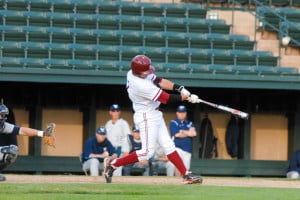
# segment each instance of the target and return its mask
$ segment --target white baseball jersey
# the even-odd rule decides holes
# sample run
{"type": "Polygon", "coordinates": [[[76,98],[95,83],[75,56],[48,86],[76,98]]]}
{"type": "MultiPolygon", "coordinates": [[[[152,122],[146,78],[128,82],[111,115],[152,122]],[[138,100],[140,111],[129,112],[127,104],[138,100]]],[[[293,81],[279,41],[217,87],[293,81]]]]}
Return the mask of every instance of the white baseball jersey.
{"type": "Polygon", "coordinates": [[[148,160],[154,155],[155,149],[158,143],[163,148],[166,155],[167,155],[175,151],[175,146],[169,135],[167,127],[166,127],[162,112],[157,109],[160,104],[158,100],[163,91],[157,86],[153,82],[157,76],[154,74],[150,74],[144,79],[137,76],[133,75],[131,69],[127,74],[127,90],[129,97],[132,101],[134,112],[134,121],[135,125],[139,128],[140,132],[141,139],[142,145],[142,149],[136,151],[139,160],[148,160]]]}
{"type": "Polygon", "coordinates": [[[151,74],[149,75],[144,79],[138,77],[132,74],[132,73],[131,69],[127,74],[127,90],[130,98],[133,104],[134,113],[135,112],[145,112],[157,109],[159,107],[160,103],[161,102],[156,101],[162,92],[160,88],[153,84],[154,79],[155,80],[156,76],[155,74],[151,74]]]}
{"type": "Polygon", "coordinates": [[[115,148],[123,146],[126,138],[129,133],[130,135],[130,129],[127,121],[121,118],[115,123],[113,123],[112,120],[110,120],[106,123],[105,127],[107,131],[107,137],[108,139],[112,144],[115,148]]]}

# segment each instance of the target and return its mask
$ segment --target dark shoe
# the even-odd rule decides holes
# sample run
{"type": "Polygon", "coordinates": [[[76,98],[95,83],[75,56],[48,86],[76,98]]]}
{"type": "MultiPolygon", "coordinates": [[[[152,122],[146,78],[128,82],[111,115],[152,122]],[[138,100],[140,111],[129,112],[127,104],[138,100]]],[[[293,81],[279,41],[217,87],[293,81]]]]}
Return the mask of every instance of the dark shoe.
{"type": "Polygon", "coordinates": [[[192,172],[186,172],[188,173],[184,176],[183,177],[183,183],[186,184],[194,184],[199,183],[200,185],[203,181],[202,177],[198,175],[192,174],[192,172]]]}
{"type": "Polygon", "coordinates": [[[115,159],[109,158],[105,158],[104,161],[104,175],[107,183],[111,183],[114,170],[115,170],[115,168],[111,166],[111,162],[115,159]]]}
{"type": "Polygon", "coordinates": [[[0,181],[6,181],[6,177],[2,174],[0,174],[0,181]]]}

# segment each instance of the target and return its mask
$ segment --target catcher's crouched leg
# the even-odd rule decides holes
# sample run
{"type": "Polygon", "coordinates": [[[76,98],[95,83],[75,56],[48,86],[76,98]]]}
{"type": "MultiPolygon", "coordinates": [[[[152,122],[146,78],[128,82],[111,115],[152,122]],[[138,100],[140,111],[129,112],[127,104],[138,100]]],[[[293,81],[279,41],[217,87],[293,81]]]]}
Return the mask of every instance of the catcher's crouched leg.
{"type": "MultiPolygon", "coordinates": [[[[0,147],[0,172],[16,161],[16,160],[18,153],[18,147],[15,145],[11,145],[9,146],[4,146],[0,147]]],[[[2,174],[0,174],[0,181],[5,181],[6,179],[4,175],[2,174]]]]}

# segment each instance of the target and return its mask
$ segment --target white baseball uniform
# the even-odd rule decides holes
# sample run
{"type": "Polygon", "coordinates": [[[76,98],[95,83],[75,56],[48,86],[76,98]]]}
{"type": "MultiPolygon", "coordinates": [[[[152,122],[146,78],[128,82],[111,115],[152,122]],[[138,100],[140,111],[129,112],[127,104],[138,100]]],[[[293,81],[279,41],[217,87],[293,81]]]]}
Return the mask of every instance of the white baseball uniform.
{"type": "MultiPolygon", "coordinates": [[[[113,123],[112,120],[110,120],[106,123],[105,127],[107,131],[107,137],[108,139],[116,149],[117,151],[118,156],[122,156],[121,153],[123,151],[122,149],[124,145],[127,135],[130,134],[130,130],[129,125],[127,121],[121,118],[115,123],[113,123]]],[[[122,167],[119,167],[118,169],[114,171],[114,176],[122,176],[122,167]]]]}
{"type": "Polygon", "coordinates": [[[162,112],[158,108],[161,103],[157,100],[163,91],[152,82],[156,79],[156,74],[150,74],[144,79],[134,75],[131,70],[127,73],[127,89],[129,97],[133,103],[134,115],[134,122],[139,129],[142,143],[142,149],[137,151],[136,151],[139,161],[144,160],[149,160],[154,154],[157,143],[163,148],[166,155],[167,155],[175,151],[175,146],[169,135],[168,130],[164,121],[162,112]]]}

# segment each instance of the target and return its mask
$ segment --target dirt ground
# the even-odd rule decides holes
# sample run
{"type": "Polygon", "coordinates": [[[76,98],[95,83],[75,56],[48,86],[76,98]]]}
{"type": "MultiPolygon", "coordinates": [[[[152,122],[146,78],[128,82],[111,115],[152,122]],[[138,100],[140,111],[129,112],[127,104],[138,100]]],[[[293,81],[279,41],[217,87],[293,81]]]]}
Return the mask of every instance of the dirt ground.
{"type": "MultiPolygon", "coordinates": [[[[226,186],[249,187],[267,187],[290,188],[300,188],[300,180],[290,180],[283,178],[256,178],[234,177],[204,177],[203,185],[212,186],[226,186]]],[[[93,177],[81,175],[30,175],[10,174],[6,174],[7,181],[0,183],[0,184],[5,183],[105,183],[105,180],[103,176],[97,177],[93,177]]],[[[178,185],[183,184],[180,177],[153,176],[148,177],[136,176],[131,176],[129,177],[113,177],[113,183],[126,184],[171,184],[178,185]]]]}

